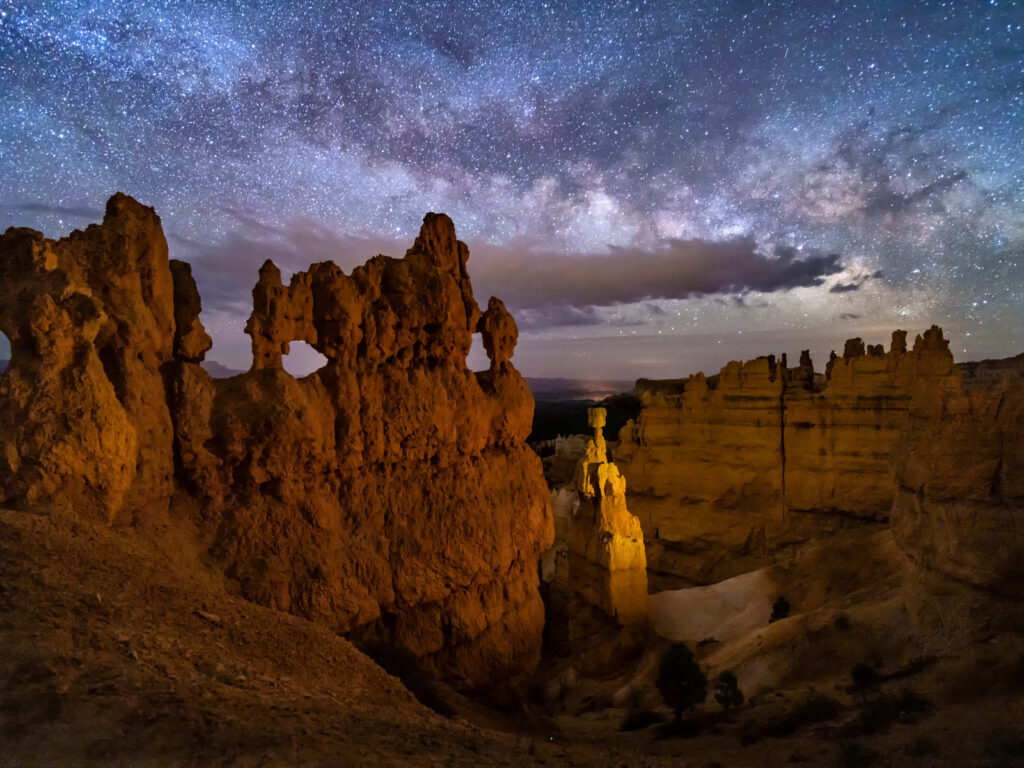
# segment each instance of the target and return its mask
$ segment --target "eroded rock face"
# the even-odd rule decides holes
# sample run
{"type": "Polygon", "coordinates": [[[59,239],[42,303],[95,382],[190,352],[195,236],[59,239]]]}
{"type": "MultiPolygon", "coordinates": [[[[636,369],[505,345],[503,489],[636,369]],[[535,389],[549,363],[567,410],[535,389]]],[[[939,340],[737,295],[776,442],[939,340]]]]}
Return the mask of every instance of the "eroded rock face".
{"type": "Polygon", "coordinates": [[[55,242],[32,230],[10,228],[0,240],[0,328],[11,341],[11,363],[0,385],[0,502],[11,504],[44,504],[67,508],[84,504],[109,516],[133,514],[155,504],[166,504],[172,493],[172,427],[163,389],[160,367],[171,360],[174,329],[172,276],[168,266],[166,242],[156,212],[119,193],[108,201],[104,222],[55,242]]]}
{"type": "Polygon", "coordinates": [[[1024,611],[1019,607],[1024,594],[1024,415],[1024,354],[1011,359],[958,365],[952,375],[935,380],[920,380],[913,390],[906,427],[896,445],[896,493],[890,522],[897,541],[918,570],[917,584],[908,585],[916,620],[948,638],[966,627],[981,631],[1003,629],[1006,624],[1024,627],[1024,611]]]}
{"type": "Polygon", "coordinates": [[[588,412],[588,423],[594,430],[594,437],[587,442],[585,453],[576,467],[576,487],[580,500],[568,528],[570,583],[582,596],[623,626],[641,623],[647,619],[647,580],[644,535],[638,518],[629,512],[626,503],[626,482],[615,464],[608,460],[607,447],[603,432],[606,421],[606,409],[592,407],[588,412]]]}
{"type": "Polygon", "coordinates": [[[11,368],[0,381],[0,486],[5,504],[53,503],[122,518],[129,512],[145,516],[166,505],[194,520],[211,556],[249,599],[319,621],[340,632],[387,639],[408,646],[427,666],[466,690],[521,685],[539,660],[543,611],[537,588],[537,556],[553,537],[548,495],[539,460],[525,444],[532,420],[533,398],[510,361],[517,333],[514,321],[496,298],[481,319],[466,270],[468,252],[447,216],[428,213],[417,241],[402,260],[379,255],[347,276],[332,262],[315,264],[285,284],[271,261],[260,270],[247,331],[253,340],[253,370],[230,379],[214,380],[198,365],[211,343],[199,320],[200,300],[187,265],[169,262],[159,220],[151,210],[120,194],[111,199],[104,223],[55,243],[29,230],[9,230],[0,242],[0,328],[12,341],[11,368]],[[323,369],[298,381],[281,368],[281,358],[296,339],[309,343],[328,359],[323,369]],[[474,375],[464,364],[478,323],[492,361],[490,369],[474,375]]]}
{"type": "Polygon", "coordinates": [[[617,459],[632,488],[631,506],[641,519],[648,539],[648,559],[662,587],[713,582],[770,564],[776,548],[814,535],[821,527],[846,525],[852,522],[885,523],[894,497],[893,450],[906,419],[912,391],[921,380],[939,380],[953,374],[953,360],[940,328],[933,327],[915,342],[913,350],[906,351],[905,331],[894,332],[889,353],[858,338],[846,342],[844,357],[831,356],[826,378],[815,376],[809,354],[803,353],[798,368],[790,369],[769,356],[743,364],[732,362],[713,378],[699,374],[679,381],[637,383],[643,407],[638,421],[622,430],[617,459]]]}

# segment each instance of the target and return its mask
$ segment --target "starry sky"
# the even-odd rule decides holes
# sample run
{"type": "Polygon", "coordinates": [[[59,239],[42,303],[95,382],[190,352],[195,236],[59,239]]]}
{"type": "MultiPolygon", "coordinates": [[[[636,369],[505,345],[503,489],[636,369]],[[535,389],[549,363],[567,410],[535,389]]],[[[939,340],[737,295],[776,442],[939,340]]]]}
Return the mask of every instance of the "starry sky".
{"type": "MultiPolygon", "coordinates": [[[[916,334],[933,323],[942,324],[958,361],[1024,352],[1024,3],[1009,0],[785,2],[762,0],[547,2],[264,2],[0,0],[0,227],[31,226],[55,238],[100,219],[106,198],[119,189],[158,210],[173,257],[191,261],[204,301],[203,321],[216,342],[209,357],[235,369],[251,361],[243,328],[258,267],[269,256],[287,273],[329,257],[348,270],[378,252],[400,256],[411,243],[426,210],[447,212],[471,250],[470,273],[481,305],[491,293],[505,299],[522,331],[514,362],[528,375],[628,379],[716,371],[725,361],[810,348],[820,371],[829,352],[854,335],[879,344],[898,326],[916,334]]],[[[297,348],[286,364],[298,373],[316,367],[315,352],[297,348]]]]}

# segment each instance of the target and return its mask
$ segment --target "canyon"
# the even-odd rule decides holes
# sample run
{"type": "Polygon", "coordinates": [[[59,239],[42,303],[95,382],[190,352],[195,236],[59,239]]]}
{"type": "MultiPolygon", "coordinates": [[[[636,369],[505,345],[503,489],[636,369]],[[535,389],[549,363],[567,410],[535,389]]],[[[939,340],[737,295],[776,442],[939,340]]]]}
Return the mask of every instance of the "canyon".
{"type": "Polygon", "coordinates": [[[188,265],[172,260],[155,211],[119,194],[109,199],[103,223],[54,242],[31,230],[11,229],[0,240],[0,328],[11,342],[12,359],[0,383],[0,504],[18,509],[58,509],[124,526],[186,520],[194,529],[193,543],[248,600],[310,619],[351,638],[395,643],[412,651],[428,669],[462,689],[505,698],[522,689],[539,660],[544,614],[538,591],[537,557],[553,536],[548,497],[537,456],[523,442],[531,427],[532,397],[510,361],[517,335],[515,322],[496,298],[480,313],[466,269],[468,252],[447,216],[428,214],[416,242],[402,260],[378,255],[348,276],[328,261],[293,275],[287,287],[271,261],[261,267],[248,326],[254,361],[250,372],[215,380],[199,365],[211,344],[199,319],[201,301],[188,265]],[[306,341],[328,358],[324,368],[299,380],[282,370],[281,359],[295,340],[306,341]],[[475,332],[482,334],[490,369],[473,374],[465,362],[475,332]]]}
{"type": "MultiPolygon", "coordinates": [[[[730,363],[716,375],[638,383],[617,413],[637,416],[607,436],[610,408],[587,408],[588,434],[565,435],[530,448],[535,399],[511,360],[520,335],[514,318],[496,296],[481,310],[471,290],[468,250],[447,215],[430,213],[403,259],[377,255],[348,274],[329,261],[284,277],[269,260],[256,277],[248,323],[254,361],[249,371],[215,379],[202,367],[212,343],[201,321],[202,301],[189,264],[171,259],[156,211],[118,193],[109,200],[103,222],[55,242],[32,230],[11,228],[0,239],[0,327],[13,352],[0,380],[0,633],[7,654],[0,662],[0,732],[26,757],[54,761],[83,747],[96,764],[122,759],[258,764],[269,753],[279,762],[316,763],[344,743],[344,764],[678,764],[681,754],[750,765],[745,739],[806,690],[833,690],[853,713],[859,694],[847,685],[851,667],[869,662],[881,678],[911,675],[940,703],[935,720],[953,725],[979,707],[1012,730],[1024,708],[1020,692],[993,681],[990,699],[964,699],[961,690],[981,666],[1010,681],[1023,661],[1024,358],[956,364],[942,330],[934,325],[908,344],[905,331],[893,332],[888,349],[851,338],[818,374],[807,352],[792,369],[785,355],[730,363]],[[728,671],[749,701],[744,723],[714,720],[726,732],[680,747],[647,735],[615,732],[611,719],[657,710],[656,663],[670,642],[687,642],[709,678],[728,671]],[[460,712],[452,721],[428,711],[360,650],[383,645],[408,652],[460,712]],[[293,342],[306,342],[327,359],[319,371],[297,379],[281,367],[293,342]],[[465,360],[477,332],[490,364],[471,372],[465,360]],[[504,721],[481,701],[516,714],[504,721]]],[[[831,761],[829,741],[807,733],[758,747],[757,765],[831,761]]],[[[968,750],[951,764],[969,763],[986,745],[969,741],[942,748],[968,750]]]]}
{"type": "Polygon", "coordinates": [[[963,368],[955,365],[941,330],[934,326],[919,336],[908,351],[905,330],[893,333],[889,350],[855,339],[847,340],[842,358],[833,353],[824,375],[815,374],[810,356],[805,351],[797,368],[787,368],[786,355],[730,363],[712,377],[699,373],[678,381],[639,381],[635,391],[641,402],[640,416],[622,430],[615,458],[631,486],[631,505],[641,519],[648,541],[648,560],[655,579],[666,587],[708,584],[766,565],[781,551],[830,532],[857,527],[870,531],[886,527],[897,489],[895,456],[906,429],[912,401],[963,379],[963,368]]]}

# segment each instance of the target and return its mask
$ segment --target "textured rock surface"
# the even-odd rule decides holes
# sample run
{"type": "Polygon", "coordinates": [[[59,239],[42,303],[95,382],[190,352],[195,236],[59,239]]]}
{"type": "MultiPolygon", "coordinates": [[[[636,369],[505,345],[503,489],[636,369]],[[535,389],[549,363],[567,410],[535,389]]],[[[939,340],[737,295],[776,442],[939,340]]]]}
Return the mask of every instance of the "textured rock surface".
{"type": "Polygon", "coordinates": [[[30,229],[9,229],[0,240],[0,328],[11,341],[11,362],[0,384],[0,499],[9,504],[48,504],[64,507],[84,505],[110,516],[134,513],[153,504],[166,504],[172,493],[172,430],[160,368],[171,359],[174,330],[172,277],[168,265],[166,240],[154,211],[119,193],[108,201],[104,222],[55,242],[30,229]]]}
{"type": "Polygon", "coordinates": [[[10,230],[0,241],[0,328],[12,341],[12,364],[0,383],[0,484],[6,504],[50,503],[119,517],[155,515],[166,507],[195,522],[210,557],[255,602],[312,618],[339,632],[383,638],[406,645],[436,672],[469,690],[521,684],[539,659],[543,609],[537,589],[537,555],[553,538],[548,496],[537,456],[525,446],[534,401],[510,360],[517,333],[514,321],[495,298],[481,318],[466,270],[468,251],[444,215],[428,214],[416,242],[402,260],[379,255],[347,276],[331,262],[318,263],[283,284],[279,270],[269,261],[260,270],[247,331],[252,338],[253,370],[228,379],[214,380],[199,365],[210,342],[199,321],[200,300],[187,265],[168,264],[166,244],[154,212],[119,194],[110,200],[104,223],[55,243],[29,230],[10,230]],[[298,381],[280,367],[290,341],[305,340],[328,359],[323,369],[298,381]],[[492,361],[490,370],[474,374],[464,364],[476,330],[481,331],[492,361]]]}
{"type": "Polygon", "coordinates": [[[910,402],[908,424],[896,446],[896,495],[890,521],[896,540],[918,570],[916,583],[908,585],[909,602],[918,622],[946,638],[968,631],[996,631],[1010,624],[1019,631],[1024,625],[1020,603],[1024,593],[1024,409],[1024,355],[1009,359],[957,365],[954,374],[934,382],[920,381],[910,402]]]}
{"type": "Polygon", "coordinates": [[[576,489],[580,497],[580,504],[574,511],[568,532],[570,579],[572,586],[591,604],[598,607],[623,626],[644,622],[647,617],[647,581],[644,537],[640,522],[626,507],[626,482],[615,464],[609,461],[603,431],[606,421],[606,411],[602,408],[588,409],[588,422],[595,432],[576,468],[576,489]]]}
{"type": "Polygon", "coordinates": [[[637,422],[623,429],[617,459],[632,488],[631,505],[642,521],[649,543],[648,562],[667,579],[661,586],[680,586],[673,579],[686,583],[710,583],[769,564],[776,548],[852,521],[885,522],[894,497],[892,451],[906,419],[911,392],[918,382],[950,375],[954,364],[940,329],[933,327],[906,352],[905,332],[894,332],[890,352],[855,338],[845,344],[845,354],[828,362],[826,379],[815,376],[809,355],[805,351],[798,367],[790,370],[770,357],[727,365],[718,376],[707,378],[701,373],[679,381],[637,383],[643,409],[637,422]]]}

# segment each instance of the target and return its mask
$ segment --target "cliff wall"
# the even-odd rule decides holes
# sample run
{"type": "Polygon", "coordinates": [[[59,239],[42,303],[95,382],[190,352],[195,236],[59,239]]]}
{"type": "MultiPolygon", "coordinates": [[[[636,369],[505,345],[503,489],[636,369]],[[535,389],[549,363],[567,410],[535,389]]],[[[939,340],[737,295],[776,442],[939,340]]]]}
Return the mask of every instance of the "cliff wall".
{"type": "Polygon", "coordinates": [[[252,338],[254,365],[247,374],[214,380],[199,365],[211,343],[199,320],[200,299],[187,264],[170,262],[158,216],[122,194],[109,200],[104,222],[55,242],[32,230],[10,229],[0,240],[0,328],[11,340],[12,360],[0,383],[0,502],[17,507],[64,508],[123,522],[172,512],[194,521],[200,545],[250,600],[316,620],[339,632],[403,643],[436,672],[466,690],[522,685],[539,659],[544,610],[538,593],[537,556],[553,537],[550,504],[538,457],[525,445],[534,404],[523,379],[509,362],[517,337],[515,322],[496,298],[482,315],[473,297],[467,269],[468,252],[447,216],[427,214],[420,235],[402,260],[379,255],[347,276],[331,262],[315,264],[283,285],[279,271],[269,260],[261,269],[246,330],[252,338]],[[305,340],[328,359],[323,369],[299,380],[282,370],[281,360],[294,340],[305,340]],[[473,374],[465,365],[474,331],[481,332],[491,369],[473,374]]]}
{"type": "Polygon", "coordinates": [[[919,382],[910,398],[906,428],[895,446],[896,489],[890,524],[897,542],[914,566],[914,577],[906,584],[907,604],[919,626],[932,630],[936,643],[955,642],[965,635],[1024,629],[1024,561],[1020,554],[1024,545],[1024,354],[1010,359],[957,365],[952,375],[933,383],[919,382]]]}
{"type": "Polygon", "coordinates": [[[775,550],[828,529],[859,523],[885,523],[894,498],[893,449],[905,422],[912,391],[919,380],[951,375],[954,363],[940,329],[932,327],[907,351],[904,331],[894,332],[889,352],[852,338],[841,357],[832,356],[824,377],[816,376],[806,351],[796,369],[769,357],[728,365],[714,378],[698,374],[684,380],[637,383],[642,409],[639,419],[623,428],[616,459],[631,486],[631,507],[641,519],[648,541],[648,561],[663,587],[710,583],[769,564],[775,550]]]}

